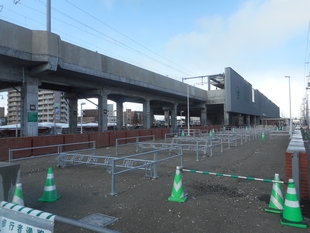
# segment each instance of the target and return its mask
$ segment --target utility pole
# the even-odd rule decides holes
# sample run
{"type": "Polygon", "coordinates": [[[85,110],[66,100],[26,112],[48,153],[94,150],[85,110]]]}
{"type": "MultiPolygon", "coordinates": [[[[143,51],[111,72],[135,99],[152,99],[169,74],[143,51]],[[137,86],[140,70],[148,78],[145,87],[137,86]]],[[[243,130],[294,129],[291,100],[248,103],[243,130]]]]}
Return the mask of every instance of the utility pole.
{"type": "Polygon", "coordinates": [[[47,32],[51,32],[51,0],[47,0],[47,13],[46,11],[47,19],[46,17],[47,23],[46,21],[47,25],[47,32]]]}
{"type": "Polygon", "coordinates": [[[286,76],[284,77],[288,78],[289,82],[289,103],[290,117],[290,127],[289,132],[291,138],[292,136],[292,122],[291,107],[291,91],[290,80],[290,76],[286,76]]]}

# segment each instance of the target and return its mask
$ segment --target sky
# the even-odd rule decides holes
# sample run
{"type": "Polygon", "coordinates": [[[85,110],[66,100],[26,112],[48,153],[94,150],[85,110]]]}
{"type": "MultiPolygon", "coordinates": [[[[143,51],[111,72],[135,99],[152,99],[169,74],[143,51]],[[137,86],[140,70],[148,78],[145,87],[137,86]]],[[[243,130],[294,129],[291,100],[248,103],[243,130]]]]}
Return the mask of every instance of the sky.
{"type": "MultiPolygon", "coordinates": [[[[292,117],[301,117],[300,106],[309,93],[306,89],[307,84],[310,79],[310,44],[309,40],[310,16],[310,0],[171,0],[167,1],[151,0],[51,0],[51,31],[60,36],[62,40],[169,77],[179,81],[186,77],[192,77],[222,73],[226,67],[231,67],[239,74],[280,108],[280,117],[290,117],[290,99],[292,117]]],[[[34,30],[46,30],[46,0],[0,0],[0,19],[34,30]]],[[[184,80],[184,82],[206,90],[208,85],[201,85],[201,79],[184,80]]],[[[125,103],[125,109],[142,110],[142,106],[125,103]]],[[[82,109],[96,108],[91,104],[87,103],[82,109]]],[[[0,105],[4,105],[6,100],[0,100],[0,105]]]]}

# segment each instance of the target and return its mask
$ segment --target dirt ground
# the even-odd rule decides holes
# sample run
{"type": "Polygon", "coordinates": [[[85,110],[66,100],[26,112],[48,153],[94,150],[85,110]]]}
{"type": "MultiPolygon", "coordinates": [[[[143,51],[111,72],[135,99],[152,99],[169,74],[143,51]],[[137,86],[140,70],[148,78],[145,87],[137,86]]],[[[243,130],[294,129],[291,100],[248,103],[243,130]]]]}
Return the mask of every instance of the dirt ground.
{"type": "MultiPolygon", "coordinates": [[[[119,232],[155,233],[222,232],[307,232],[308,230],[280,225],[280,215],[265,212],[264,208],[268,206],[273,184],[263,182],[183,172],[183,188],[188,197],[186,203],[177,203],[167,201],[171,194],[176,168],[180,163],[179,157],[158,164],[158,179],[144,178],[145,172],[140,170],[120,174],[116,176],[116,187],[117,195],[111,197],[111,176],[103,166],[91,167],[84,165],[75,166],[71,165],[65,168],[58,167],[54,157],[47,157],[43,158],[18,161],[21,166],[21,181],[23,188],[25,206],[41,210],[72,219],[78,220],[94,213],[100,213],[118,218],[118,220],[106,227],[119,232]],[[49,167],[53,168],[57,193],[63,196],[54,203],[39,203],[37,199],[42,196],[45,184],[47,171],[49,167]]],[[[230,149],[225,146],[222,154],[218,151],[211,157],[200,157],[197,163],[195,152],[184,151],[184,167],[189,169],[246,176],[269,179],[273,179],[275,173],[280,174],[280,179],[284,181],[285,173],[285,154],[289,141],[287,137],[279,137],[272,140],[263,140],[259,138],[230,149]]],[[[55,223],[55,232],[89,232],[89,231],[62,224],[55,223]]],[[[310,215],[308,201],[301,201],[301,209],[309,225],[310,215]]],[[[97,155],[115,155],[115,147],[97,149],[97,155]]],[[[134,146],[125,147],[126,154],[136,154],[134,146]]],[[[284,198],[287,186],[282,186],[284,198]]]]}

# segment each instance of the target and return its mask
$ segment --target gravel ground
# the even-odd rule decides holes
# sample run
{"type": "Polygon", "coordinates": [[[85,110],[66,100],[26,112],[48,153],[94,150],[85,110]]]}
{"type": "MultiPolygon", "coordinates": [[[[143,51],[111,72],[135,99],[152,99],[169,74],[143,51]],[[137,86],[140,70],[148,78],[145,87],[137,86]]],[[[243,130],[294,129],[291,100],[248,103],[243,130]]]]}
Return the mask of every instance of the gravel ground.
{"type": "MultiPolygon", "coordinates": [[[[265,212],[264,208],[268,206],[270,196],[272,189],[272,184],[263,182],[183,172],[183,188],[188,197],[185,203],[168,202],[172,189],[176,166],[180,165],[180,159],[169,160],[158,165],[158,179],[144,178],[145,172],[140,170],[120,174],[116,176],[116,187],[117,195],[111,197],[111,176],[104,167],[89,167],[82,165],[63,168],[58,167],[54,157],[47,157],[43,158],[19,161],[21,168],[21,182],[23,186],[24,201],[26,206],[69,218],[78,220],[94,213],[100,213],[118,218],[118,221],[107,226],[107,228],[124,233],[129,232],[163,233],[214,232],[307,232],[307,230],[280,225],[280,215],[265,212]],[[49,167],[53,168],[57,193],[63,196],[54,203],[39,203],[38,200],[42,195],[45,184],[47,171],[49,167]]],[[[266,140],[256,139],[229,149],[225,146],[222,154],[218,151],[211,157],[200,156],[198,163],[194,152],[184,151],[184,167],[190,169],[262,178],[273,179],[275,173],[279,174],[282,181],[285,176],[285,152],[289,142],[288,138],[280,137],[272,140],[266,140]]],[[[62,224],[55,223],[55,232],[87,232],[89,231],[62,224]]],[[[115,154],[115,147],[97,149],[97,155],[115,154]]],[[[308,223],[310,215],[308,202],[302,201],[301,208],[308,223]]],[[[134,146],[123,147],[124,154],[135,154],[134,146]]],[[[284,197],[286,192],[286,186],[282,186],[284,197]]]]}

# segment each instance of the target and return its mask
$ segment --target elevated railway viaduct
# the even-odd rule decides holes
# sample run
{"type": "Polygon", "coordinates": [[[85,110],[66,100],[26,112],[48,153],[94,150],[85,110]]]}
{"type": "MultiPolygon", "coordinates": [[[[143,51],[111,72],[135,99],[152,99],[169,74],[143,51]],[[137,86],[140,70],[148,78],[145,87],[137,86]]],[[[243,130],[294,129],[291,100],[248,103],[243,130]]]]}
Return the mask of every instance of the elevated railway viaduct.
{"type": "Polygon", "coordinates": [[[246,124],[258,124],[259,118],[263,116],[274,117],[279,117],[279,108],[258,91],[252,91],[251,84],[247,83],[243,78],[230,68],[226,68],[224,74],[207,76],[209,84],[216,86],[218,90],[203,90],[138,67],[74,45],[61,40],[59,36],[53,33],[42,31],[30,30],[5,21],[0,20],[0,91],[5,91],[14,88],[20,88],[21,96],[21,128],[22,136],[36,136],[38,131],[38,89],[45,89],[61,91],[68,100],[69,104],[69,125],[70,133],[77,133],[77,104],[79,99],[92,98],[98,98],[98,131],[107,131],[107,103],[108,99],[116,102],[117,108],[117,127],[123,126],[123,102],[143,103],[143,126],[148,130],[151,126],[152,115],[170,114],[172,128],[177,126],[176,117],[183,111],[185,117],[189,108],[189,116],[199,116],[201,125],[214,124],[228,125],[234,123],[234,116],[244,116],[246,124]]]}

